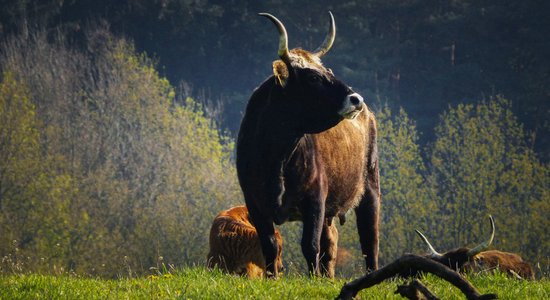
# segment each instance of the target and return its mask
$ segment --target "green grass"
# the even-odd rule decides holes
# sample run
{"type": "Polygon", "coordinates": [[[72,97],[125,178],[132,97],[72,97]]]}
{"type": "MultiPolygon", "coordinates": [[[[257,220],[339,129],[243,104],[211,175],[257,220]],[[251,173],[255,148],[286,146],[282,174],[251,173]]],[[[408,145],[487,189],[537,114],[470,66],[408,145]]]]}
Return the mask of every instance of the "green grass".
{"type": "MultiPolygon", "coordinates": [[[[195,267],[163,275],[137,278],[109,280],[103,279],[84,278],[75,276],[27,275],[0,275],[0,299],[333,299],[338,295],[341,287],[351,279],[329,279],[292,275],[273,280],[258,279],[254,280],[228,275],[215,271],[211,272],[203,268],[195,267]]],[[[471,276],[467,277],[481,293],[497,293],[500,299],[550,299],[550,281],[546,279],[537,281],[523,281],[511,279],[499,274],[493,275],[471,276]]],[[[420,280],[442,299],[464,299],[460,291],[439,278],[427,275],[420,280]]],[[[363,291],[357,297],[361,299],[404,299],[394,295],[397,285],[403,283],[401,279],[380,284],[363,291]]]]}

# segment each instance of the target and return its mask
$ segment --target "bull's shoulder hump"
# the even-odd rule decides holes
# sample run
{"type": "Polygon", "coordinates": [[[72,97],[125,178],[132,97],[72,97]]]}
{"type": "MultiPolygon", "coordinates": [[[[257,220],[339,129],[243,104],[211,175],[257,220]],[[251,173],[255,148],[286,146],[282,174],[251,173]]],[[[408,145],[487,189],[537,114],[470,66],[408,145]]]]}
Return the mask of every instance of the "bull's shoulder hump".
{"type": "Polygon", "coordinates": [[[255,88],[248,102],[246,112],[252,112],[265,105],[269,99],[273,89],[275,85],[274,82],[274,76],[272,75],[267,78],[262,84],[255,88]]]}

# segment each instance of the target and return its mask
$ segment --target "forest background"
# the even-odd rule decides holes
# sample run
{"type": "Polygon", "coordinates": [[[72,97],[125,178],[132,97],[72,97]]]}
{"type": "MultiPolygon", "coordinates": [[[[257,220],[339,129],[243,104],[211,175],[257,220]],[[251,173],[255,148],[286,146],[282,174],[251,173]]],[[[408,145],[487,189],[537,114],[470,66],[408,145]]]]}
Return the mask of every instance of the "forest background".
{"type": "MultiPolygon", "coordinates": [[[[478,243],[489,236],[488,214],[495,216],[496,225],[495,249],[518,252],[534,264],[540,274],[549,274],[550,159],[550,39],[550,3],[543,1],[348,1],[307,3],[299,1],[86,1],[0,1],[0,271],[13,272],[76,273],[109,277],[144,274],[164,266],[204,265],[211,221],[220,210],[243,203],[234,168],[234,142],[245,105],[253,89],[271,74],[271,62],[276,58],[277,34],[271,23],[256,14],[269,11],[282,20],[289,31],[290,47],[316,48],[326,34],[329,9],[336,16],[337,36],[333,49],[322,60],[334,73],[361,93],[378,117],[382,195],[381,258],[382,265],[407,252],[423,252],[425,248],[414,234],[416,227],[427,234],[439,251],[478,243]]],[[[339,268],[342,275],[363,271],[353,216],[340,228],[340,248],[350,256],[339,268]]],[[[285,242],[284,257],[287,270],[303,271],[305,264],[299,250],[300,223],[281,225],[285,242]]]]}

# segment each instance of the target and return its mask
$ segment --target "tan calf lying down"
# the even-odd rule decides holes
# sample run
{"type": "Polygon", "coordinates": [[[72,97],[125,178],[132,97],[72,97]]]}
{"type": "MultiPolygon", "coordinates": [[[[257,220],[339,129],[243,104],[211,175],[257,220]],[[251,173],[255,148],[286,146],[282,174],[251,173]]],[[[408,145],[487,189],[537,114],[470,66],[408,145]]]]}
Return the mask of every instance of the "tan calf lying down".
{"type": "MultiPolygon", "coordinates": [[[[263,277],[266,269],[265,261],[258,236],[255,228],[250,221],[247,208],[244,206],[237,206],[221,212],[220,212],[213,222],[210,233],[209,240],[210,249],[207,258],[207,265],[210,269],[216,266],[222,270],[239,275],[246,275],[250,278],[263,277]]],[[[275,236],[278,248],[278,252],[276,260],[276,267],[279,271],[283,269],[282,262],[282,246],[283,242],[279,231],[275,228],[275,236]]]]}

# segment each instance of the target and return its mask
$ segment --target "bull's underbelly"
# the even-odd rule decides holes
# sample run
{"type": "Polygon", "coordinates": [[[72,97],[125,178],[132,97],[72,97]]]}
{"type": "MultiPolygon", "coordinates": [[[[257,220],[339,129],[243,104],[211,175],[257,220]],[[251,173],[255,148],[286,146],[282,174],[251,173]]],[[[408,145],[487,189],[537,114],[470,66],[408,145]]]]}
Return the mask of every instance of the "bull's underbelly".
{"type": "MultiPolygon", "coordinates": [[[[328,189],[325,201],[325,217],[333,217],[345,213],[350,209],[356,206],[364,192],[366,160],[366,147],[367,143],[366,128],[357,125],[356,121],[343,121],[337,126],[320,134],[310,135],[317,149],[318,160],[322,167],[320,174],[314,174],[309,176],[325,176],[328,189]]],[[[290,210],[290,220],[301,220],[300,207],[301,201],[312,201],[304,195],[311,195],[310,191],[304,191],[303,187],[308,184],[304,182],[286,182],[285,187],[286,192],[282,200],[294,208],[290,210]]],[[[298,171],[303,173],[312,172],[308,169],[298,171]]],[[[312,178],[302,173],[300,178],[312,178]]]]}
{"type": "MultiPolygon", "coordinates": [[[[330,218],[344,214],[349,210],[357,206],[364,192],[364,177],[360,171],[355,173],[348,173],[349,177],[338,178],[330,182],[328,192],[325,199],[318,199],[325,202],[325,217],[330,218]]],[[[307,197],[312,193],[306,193],[297,187],[290,184],[285,184],[285,193],[283,196],[283,205],[289,207],[289,220],[293,221],[302,220],[302,216],[301,207],[303,207],[304,201],[318,201],[307,197]]]]}

